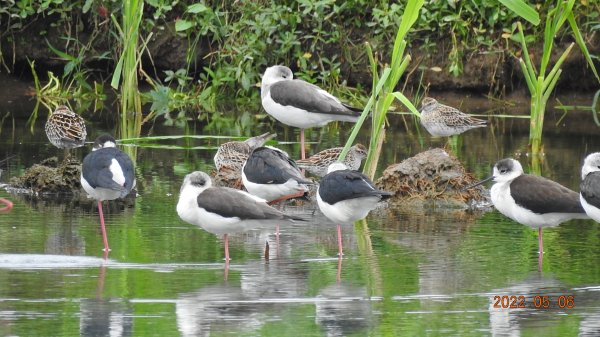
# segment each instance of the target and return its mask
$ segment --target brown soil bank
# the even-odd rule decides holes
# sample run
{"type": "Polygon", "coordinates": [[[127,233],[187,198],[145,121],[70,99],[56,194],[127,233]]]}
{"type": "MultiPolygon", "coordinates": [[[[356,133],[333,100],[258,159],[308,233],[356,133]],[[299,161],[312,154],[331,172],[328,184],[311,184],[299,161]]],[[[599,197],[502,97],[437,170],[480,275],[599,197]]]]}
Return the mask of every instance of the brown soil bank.
{"type": "MultiPolygon", "coordinates": [[[[416,86],[421,83],[435,90],[466,90],[496,94],[505,94],[525,87],[518,62],[519,52],[514,42],[505,41],[504,45],[514,49],[509,50],[499,46],[459,50],[463,71],[460,76],[454,76],[448,72],[450,65],[448,56],[452,46],[448,40],[441,40],[436,43],[435,51],[430,48],[422,48],[414,43],[406,48],[412,59],[404,79],[408,86],[416,86]]],[[[64,27],[53,26],[53,15],[45,17],[39,17],[17,33],[7,32],[0,37],[4,42],[0,44],[1,60],[5,66],[19,65],[26,69],[28,60],[35,62],[38,73],[44,74],[43,68],[54,67],[61,69],[67,63],[50,50],[49,44],[60,50],[73,49],[73,45],[65,46],[64,27]],[[42,36],[39,32],[47,32],[42,36]]],[[[144,65],[150,74],[162,74],[162,70],[174,70],[188,67],[188,61],[191,60],[190,74],[198,74],[204,72],[203,67],[210,67],[207,57],[221,47],[206,37],[200,39],[189,60],[186,60],[190,40],[186,37],[175,33],[174,22],[165,25],[162,29],[154,29],[152,38],[148,42],[144,65]]],[[[366,31],[361,34],[355,32],[351,35],[361,37],[363,41],[357,40],[353,46],[327,45],[322,52],[322,57],[332,57],[336,54],[341,62],[342,77],[348,80],[349,85],[354,86],[359,84],[368,89],[371,85],[371,76],[364,52],[364,43],[370,33],[366,31]]],[[[563,71],[558,87],[564,90],[594,91],[599,88],[598,82],[589,68],[579,49],[575,47],[563,65],[563,71]]],[[[77,29],[76,38],[85,45],[91,42],[86,58],[115,52],[114,42],[111,38],[107,25],[99,26],[100,32],[83,19],[77,29]]],[[[600,34],[592,33],[587,36],[586,43],[592,55],[600,55],[600,34]]],[[[96,61],[83,66],[111,73],[114,66],[111,61],[101,62],[96,61]]],[[[556,41],[553,58],[556,59],[572,41],[556,41]]],[[[529,53],[535,56],[541,54],[542,45],[533,46],[529,53]]],[[[381,59],[384,64],[389,60],[389,55],[384,55],[381,59]]],[[[379,46],[381,50],[386,51],[392,46],[379,46]]],[[[600,69],[600,61],[596,60],[596,67],[600,69]]]]}

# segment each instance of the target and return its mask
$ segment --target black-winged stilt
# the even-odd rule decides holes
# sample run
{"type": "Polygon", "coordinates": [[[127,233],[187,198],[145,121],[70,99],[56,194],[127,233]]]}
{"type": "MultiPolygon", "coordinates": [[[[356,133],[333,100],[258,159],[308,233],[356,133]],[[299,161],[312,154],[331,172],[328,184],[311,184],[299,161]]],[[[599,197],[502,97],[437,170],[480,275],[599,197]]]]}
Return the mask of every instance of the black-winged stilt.
{"type": "Polygon", "coordinates": [[[600,222],[600,152],[589,154],[585,159],[582,168],[582,181],[580,185],[580,202],[587,215],[595,221],[600,222]]]}
{"type": "Polygon", "coordinates": [[[305,159],[304,134],[304,128],[321,127],[332,121],[339,121],[356,122],[362,110],[348,106],[332,95],[319,87],[299,79],[293,79],[293,74],[289,67],[277,65],[267,68],[262,77],[261,88],[261,98],[263,107],[267,113],[282,123],[291,126],[300,128],[301,148],[301,159],[305,159]]]}
{"type": "Polygon", "coordinates": [[[517,160],[507,158],[499,161],[494,165],[493,175],[469,187],[474,187],[492,179],[495,183],[491,189],[491,200],[497,210],[504,215],[521,224],[538,229],[539,239],[539,268],[541,268],[541,259],[543,255],[543,243],[542,228],[556,226],[563,222],[573,219],[587,219],[588,217],[580,203],[579,194],[553,181],[543,177],[528,174],[524,174],[522,166],[517,160]]]}
{"type": "Polygon", "coordinates": [[[288,215],[270,206],[264,200],[246,192],[226,187],[213,187],[210,176],[201,170],[186,175],[182,184],[177,208],[177,212],[180,218],[188,223],[196,225],[215,235],[223,235],[225,248],[225,259],[227,264],[229,260],[228,234],[246,231],[252,229],[274,226],[284,221],[305,220],[300,217],[288,215]]]}
{"type": "Polygon", "coordinates": [[[100,218],[103,240],[105,256],[110,249],[108,243],[102,208],[102,201],[107,200],[112,200],[127,196],[135,186],[134,165],[131,159],[123,152],[116,148],[115,139],[109,135],[102,135],[95,140],[92,151],[84,159],[82,164],[81,185],[90,197],[98,201],[98,209],[100,218]]]}
{"type": "Polygon", "coordinates": [[[314,183],[304,178],[295,162],[288,157],[287,153],[279,149],[271,147],[259,147],[251,153],[243,167],[242,172],[242,179],[244,186],[248,192],[265,200],[272,203],[296,197],[302,197],[308,190],[308,186],[314,183]]]}
{"type": "Polygon", "coordinates": [[[317,201],[320,209],[326,217],[337,224],[337,233],[339,256],[343,256],[343,251],[341,233],[341,223],[351,223],[355,221],[366,217],[370,211],[376,207],[377,203],[394,195],[389,192],[378,190],[367,176],[358,171],[350,170],[342,163],[338,162],[330,165],[328,169],[328,173],[321,179],[317,193],[317,201]]]}

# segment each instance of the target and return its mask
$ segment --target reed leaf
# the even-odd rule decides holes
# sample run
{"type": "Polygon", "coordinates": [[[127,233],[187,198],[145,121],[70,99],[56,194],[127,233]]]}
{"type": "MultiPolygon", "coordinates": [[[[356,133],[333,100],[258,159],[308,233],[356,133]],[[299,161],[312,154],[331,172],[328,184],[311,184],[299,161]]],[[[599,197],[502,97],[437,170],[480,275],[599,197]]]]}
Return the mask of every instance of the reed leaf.
{"type": "Polygon", "coordinates": [[[540,23],[539,13],[534,9],[525,2],[521,0],[499,0],[502,4],[524,19],[536,26],[540,23]]]}
{"type": "Polygon", "coordinates": [[[595,66],[591,56],[580,31],[575,20],[573,13],[571,12],[568,16],[568,20],[576,42],[583,54],[587,62],[599,83],[600,81],[600,77],[595,66]]]}

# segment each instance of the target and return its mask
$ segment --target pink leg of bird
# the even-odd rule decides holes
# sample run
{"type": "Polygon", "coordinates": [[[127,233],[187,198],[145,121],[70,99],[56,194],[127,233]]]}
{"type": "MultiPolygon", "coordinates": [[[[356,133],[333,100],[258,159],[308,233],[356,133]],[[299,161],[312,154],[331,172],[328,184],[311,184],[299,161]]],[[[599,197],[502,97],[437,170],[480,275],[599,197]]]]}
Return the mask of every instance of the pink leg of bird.
{"type": "Polygon", "coordinates": [[[227,281],[228,279],[229,263],[229,261],[227,260],[225,261],[224,272],[224,280],[227,281]]]}
{"type": "Polygon", "coordinates": [[[341,258],[343,255],[342,241],[341,230],[341,225],[339,224],[337,224],[337,230],[338,248],[339,249],[338,256],[341,258]]]}
{"type": "Polygon", "coordinates": [[[230,259],[229,257],[228,240],[228,234],[224,234],[224,238],[225,252],[225,260],[227,264],[230,259]]]}
{"type": "Polygon", "coordinates": [[[341,279],[342,262],[342,258],[341,255],[338,259],[338,266],[337,270],[336,279],[337,283],[340,283],[341,279]]]}
{"type": "Polygon", "coordinates": [[[305,159],[306,158],[305,149],[305,140],[304,129],[300,129],[300,133],[301,151],[301,159],[305,159]]]}
{"type": "Polygon", "coordinates": [[[0,208],[0,213],[7,212],[8,212],[13,208],[13,204],[10,200],[2,198],[0,198],[0,204],[4,205],[4,207],[0,208]]]}
{"type": "Polygon", "coordinates": [[[542,228],[540,227],[538,231],[539,250],[539,254],[542,255],[544,254],[543,245],[543,241],[542,228]]]}
{"type": "Polygon", "coordinates": [[[103,240],[105,256],[106,258],[107,254],[110,250],[108,243],[107,234],[104,221],[102,206],[102,202],[100,199],[98,202],[98,208],[100,219],[101,225],[101,229],[103,240]]]}

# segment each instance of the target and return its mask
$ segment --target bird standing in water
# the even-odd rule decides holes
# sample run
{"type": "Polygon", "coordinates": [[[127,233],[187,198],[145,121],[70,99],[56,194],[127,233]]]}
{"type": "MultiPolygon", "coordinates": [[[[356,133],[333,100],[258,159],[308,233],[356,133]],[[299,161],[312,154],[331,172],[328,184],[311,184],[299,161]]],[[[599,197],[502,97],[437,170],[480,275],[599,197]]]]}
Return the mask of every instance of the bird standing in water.
{"type": "Polygon", "coordinates": [[[90,198],[97,199],[103,240],[105,258],[110,250],[107,237],[102,208],[102,201],[123,198],[128,195],[135,186],[136,182],[134,174],[134,165],[130,157],[123,152],[116,148],[116,143],[114,138],[109,135],[102,135],[95,140],[92,151],[84,159],[82,164],[81,183],[82,186],[90,198]]]}
{"type": "Polygon", "coordinates": [[[283,66],[278,65],[267,68],[262,78],[261,87],[261,97],[262,105],[266,112],[280,122],[287,125],[300,128],[301,154],[301,159],[305,159],[305,141],[304,128],[321,127],[332,121],[339,121],[356,122],[362,110],[344,104],[339,99],[317,86],[299,79],[293,79],[293,74],[290,68],[283,66]]]}
{"type": "Polygon", "coordinates": [[[486,126],[486,121],[472,117],[462,112],[457,109],[440,103],[432,97],[425,97],[422,101],[421,116],[420,120],[422,124],[433,137],[446,137],[460,134],[471,129],[486,126]]]}

